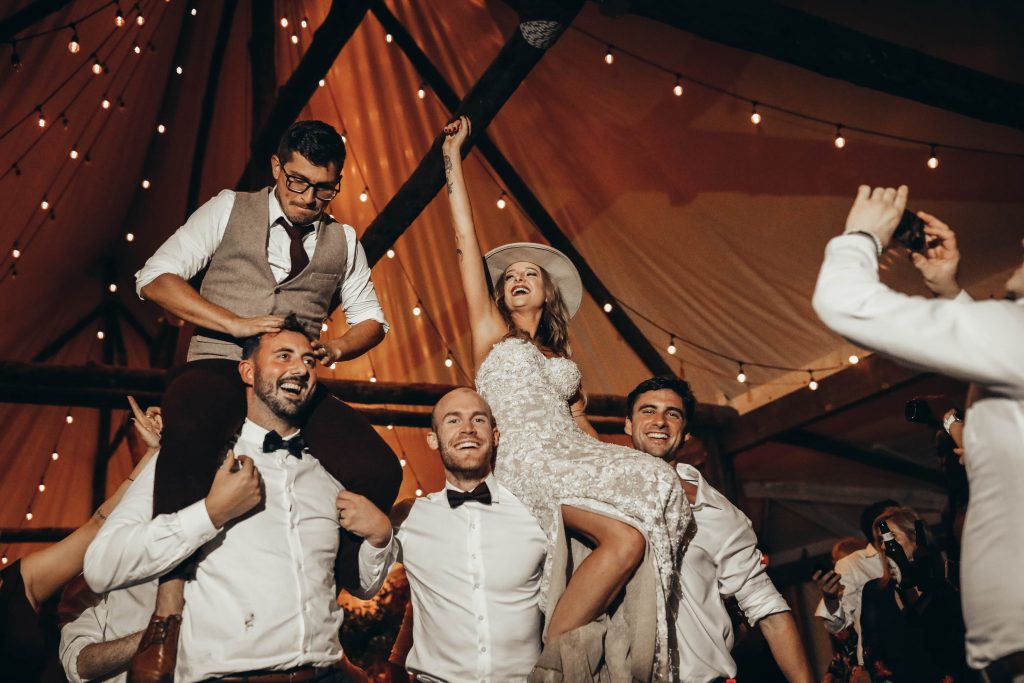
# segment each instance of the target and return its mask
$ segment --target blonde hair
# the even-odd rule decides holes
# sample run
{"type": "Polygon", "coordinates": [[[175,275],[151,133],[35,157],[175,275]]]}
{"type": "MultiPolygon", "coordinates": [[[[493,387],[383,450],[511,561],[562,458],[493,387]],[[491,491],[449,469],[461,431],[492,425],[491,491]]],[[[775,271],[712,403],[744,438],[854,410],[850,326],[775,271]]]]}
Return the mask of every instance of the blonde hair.
{"type": "Polygon", "coordinates": [[[530,341],[560,357],[570,357],[571,353],[568,341],[568,322],[570,318],[559,288],[545,269],[537,265],[545,290],[545,301],[540,321],[535,336],[531,338],[528,333],[516,327],[505,300],[505,280],[508,268],[504,270],[495,283],[493,294],[494,301],[508,328],[507,337],[521,338],[530,341]]]}
{"type": "Polygon", "coordinates": [[[882,558],[883,574],[880,581],[885,586],[893,579],[891,569],[885,555],[881,532],[878,525],[884,521],[891,527],[899,528],[915,545],[926,542],[926,539],[917,539],[915,524],[920,518],[916,511],[908,507],[891,507],[884,510],[874,521],[872,527],[874,543],[882,558]]]}

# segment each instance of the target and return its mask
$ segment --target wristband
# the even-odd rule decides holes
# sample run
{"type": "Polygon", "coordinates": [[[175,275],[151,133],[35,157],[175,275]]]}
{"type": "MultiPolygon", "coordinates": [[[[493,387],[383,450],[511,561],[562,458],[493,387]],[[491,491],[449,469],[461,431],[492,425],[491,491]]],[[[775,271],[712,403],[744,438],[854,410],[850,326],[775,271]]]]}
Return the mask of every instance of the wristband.
{"type": "Polygon", "coordinates": [[[943,420],[943,426],[948,435],[953,424],[958,422],[962,422],[962,419],[954,412],[946,416],[943,420]]]}
{"type": "Polygon", "coordinates": [[[859,230],[857,231],[853,231],[844,234],[864,235],[873,241],[876,249],[876,254],[879,258],[882,254],[884,249],[880,238],[873,234],[866,231],[859,230]]]}

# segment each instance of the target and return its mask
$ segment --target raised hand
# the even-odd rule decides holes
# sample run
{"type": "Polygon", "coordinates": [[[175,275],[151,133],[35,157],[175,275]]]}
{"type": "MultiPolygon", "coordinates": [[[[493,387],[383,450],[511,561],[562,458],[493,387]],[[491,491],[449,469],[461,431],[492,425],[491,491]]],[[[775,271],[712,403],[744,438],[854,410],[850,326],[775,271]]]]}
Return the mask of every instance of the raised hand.
{"type": "Polygon", "coordinates": [[[134,397],[129,395],[128,400],[133,414],[132,423],[139,437],[149,449],[156,449],[160,448],[162,429],[163,425],[161,411],[158,406],[151,406],[143,412],[134,397]]]}
{"type": "Polygon", "coordinates": [[[390,541],[392,530],[389,518],[364,496],[348,491],[341,491],[336,498],[336,506],[341,527],[350,532],[365,539],[372,545],[379,548],[383,547],[390,541]]]}
{"type": "Polygon", "coordinates": [[[811,577],[818,587],[827,606],[830,612],[836,612],[839,605],[839,601],[844,593],[844,588],[841,582],[841,575],[831,570],[824,572],[818,569],[811,577]]]}
{"type": "Polygon", "coordinates": [[[209,493],[204,501],[212,524],[219,528],[228,522],[248,512],[259,504],[263,498],[261,477],[251,458],[243,455],[236,458],[232,450],[229,450],[223,463],[217,471],[209,493]]]}
{"type": "Polygon", "coordinates": [[[944,223],[932,215],[919,211],[917,215],[925,221],[924,231],[928,246],[923,253],[913,251],[911,258],[914,265],[921,273],[928,288],[939,297],[946,298],[955,298],[961,291],[957,278],[960,255],[957,245],[955,233],[944,223]]]}
{"type": "Polygon", "coordinates": [[[463,144],[471,131],[471,123],[468,117],[464,116],[460,116],[459,118],[451,122],[444,127],[445,139],[443,145],[443,150],[447,155],[448,153],[459,155],[463,144]]]}
{"type": "Polygon", "coordinates": [[[233,320],[229,326],[229,332],[234,338],[241,339],[261,334],[275,333],[280,331],[284,320],[282,316],[267,315],[247,318],[240,317],[233,320]]]}
{"type": "Polygon", "coordinates": [[[861,185],[846,222],[845,233],[863,232],[873,235],[879,239],[883,247],[887,246],[898,224],[907,202],[908,188],[904,184],[897,189],[877,187],[872,190],[868,185],[861,185]]]}

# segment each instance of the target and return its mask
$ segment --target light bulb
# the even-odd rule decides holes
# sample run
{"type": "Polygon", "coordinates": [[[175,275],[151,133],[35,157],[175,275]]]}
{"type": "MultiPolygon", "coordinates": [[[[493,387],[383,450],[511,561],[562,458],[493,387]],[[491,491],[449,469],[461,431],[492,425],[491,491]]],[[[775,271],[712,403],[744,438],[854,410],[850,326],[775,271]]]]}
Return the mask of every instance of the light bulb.
{"type": "Polygon", "coordinates": [[[103,340],[105,338],[105,334],[102,330],[98,330],[96,334],[96,338],[99,340],[103,340]]]}
{"type": "Polygon", "coordinates": [[[675,355],[677,352],[677,348],[674,342],[674,338],[670,339],[670,343],[667,348],[667,352],[671,355],[675,355]]]}
{"type": "Polygon", "coordinates": [[[68,44],[68,51],[72,54],[76,54],[80,51],[81,47],[77,33],[73,33],[72,37],[68,44]]]}
{"type": "Polygon", "coordinates": [[[936,148],[933,144],[930,149],[930,156],[927,162],[927,167],[930,169],[935,169],[939,166],[939,161],[936,154],[936,148]]]}
{"type": "Polygon", "coordinates": [[[324,332],[328,331],[329,327],[327,323],[325,321],[321,326],[321,331],[324,332]]]}
{"type": "Polygon", "coordinates": [[[834,140],[834,144],[836,148],[841,149],[845,147],[846,141],[845,137],[842,134],[842,126],[837,126],[835,139],[834,140]]]}
{"type": "Polygon", "coordinates": [[[400,459],[399,462],[401,467],[406,467],[407,463],[406,459],[400,459]]]}
{"type": "Polygon", "coordinates": [[[332,363],[329,367],[332,371],[336,369],[337,365],[336,361],[335,363],[332,363]]]}
{"type": "Polygon", "coordinates": [[[136,44],[135,46],[134,44],[133,50],[134,54],[139,55],[142,53],[142,49],[140,45],[136,44]]]}
{"type": "Polygon", "coordinates": [[[393,38],[392,34],[388,33],[387,33],[385,37],[385,39],[386,43],[390,44],[393,42],[393,38]]]}
{"type": "Polygon", "coordinates": [[[21,254],[21,251],[16,247],[14,247],[11,252],[12,258],[16,259],[20,258],[21,254]]]}
{"type": "Polygon", "coordinates": [[[26,520],[32,520],[33,518],[33,514],[31,511],[27,511],[29,512],[26,512],[25,517],[26,520]]]}
{"type": "Polygon", "coordinates": [[[291,43],[294,44],[298,44],[299,40],[298,36],[296,34],[292,34],[290,38],[291,43]]]}
{"type": "Polygon", "coordinates": [[[415,494],[418,498],[419,497],[423,495],[423,493],[422,489],[418,488],[415,490],[415,494]]]}
{"type": "Polygon", "coordinates": [[[59,458],[59,452],[55,451],[51,453],[51,459],[56,462],[59,458]]]}
{"type": "Polygon", "coordinates": [[[498,209],[502,210],[506,208],[507,203],[505,198],[505,194],[503,191],[497,200],[496,204],[498,209]]]}
{"type": "Polygon", "coordinates": [[[283,16],[280,20],[280,24],[282,28],[286,28],[287,27],[289,23],[287,18],[283,16]]]}
{"type": "Polygon", "coordinates": [[[369,379],[370,382],[372,383],[376,383],[377,381],[377,379],[375,375],[371,375],[369,379]]]}
{"type": "Polygon", "coordinates": [[[818,389],[819,385],[817,381],[813,379],[811,379],[808,384],[808,388],[812,391],[816,391],[818,389]]]}
{"type": "Polygon", "coordinates": [[[65,419],[67,424],[71,424],[75,421],[74,420],[73,416],[71,414],[67,414],[65,419]]]}
{"type": "Polygon", "coordinates": [[[116,293],[117,289],[117,285],[113,283],[111,283],[108,287],[108,291],[111,293],[116,293]]]}
{"type": "Polygon", "coordinates": [[[44,492],[46,487],[45,488],[45,484],[41,483],[38,486],[39,493],[40,492],[44,492]]]}
{"type": "Polygon", "coordinates": [[[127,242],[133,242],[135,238],[134,233],[130,232],[126,233],[125,238],[127,242]]]}
{"type": "Polygon", "coordinates": [[[196,16],[198,12],[197,9],[198,8],[193,7],[190,9],[190,13],[192,17],[196,16]]]}
{"type": "Polygon", "coordinates": [[[391,259],[395,258],[396,253],[394,250],[389,248],[386,253],[386,256],[390,259],[391,259]]]}
{"type": "Polygon", "coordinates": [[[149,189],[151,185],[150,181],[147,179],[143,179],[141,182],[141,187],[144,189],[149,189]]]}
{"type": "Polygon", "coordinates": [[[604,62],[609,65],[613,64],[614,60],[614,56],[612,52],[612,47],[610,44],[607,49],[606,53],[604,57],[604,62]]]}
{"type": "Polygon", "coordinates": [[[369,197],[368,192],[368,188],[364,188],[364,190],[360,193],[359,198],[360,202],[364,203],[368,201],[369,197]]]}
{"type": "Polygon", "coordinates": [[[121,9],[118,8],[115,15],[115,21],[114,19],[115,26],[119,27],[123,27],[126,23],[124,15],[121,9]]]}
{"type": "Polygon", "coordinates": [[[40,206],[40,208],[45,211],[49,209],[50,205],[50,204],[45,198],[41,201],[40,206]]]}
{"type": "Polygon", "coordinates": [[[325,87],[326,83],[327,82],[323,79],[320,79],[318,82],[319,87],[325,87]]]}
{"type": "Polygon", "coordinates": [[[103,72],[103,66],[97,58],[96,58],[91,68],[92,72],[96,75],[101,75],[103,72]]]}
{"type": "Polygon", "coordinates": [[[611,312],[613,308],[611,303],[605,303],[603,307],[604,312],[609,313],[611,312]]]}
{"type": "Polygon", "coordinates": [[[413,307],[412,312],[413,316],[418,316],[420,315],[422,311],[421,306],[417,304],[413,307]]]}
{"type": "Polygon", "coordinates": [[[751,122],[755,125],[759,125],[762,121],[762,117],[760,113],[756,110],[756,103],[752,103],[752,110],[750,118],[751,122]]]}
{"type": "Polygon", "coordinates": [[[453,365],[453,361],[451,357],[450,356],[445,358],[444,363],[445,367],[450,369],[453,365]]]}
{"type": "Polygon", "coordinates": [[[0,557],[0,562],[4,565],[8,564],[8,558],[5,554],[4,556],[0,557]]]}
{"type": "Polygon", "coordinates": [[[102,108],[106,110],[110,108],[110,103],[109,99],[105,98],[103,98],[100,103],[102,108]]]}
{"type": "Polygon", "coordinates": [[[183,74],[183,67],[181,66],[177,66],[175,70],[176,72],[176,74],[181,75],[183,74]]]}
{"type": "Polygon", "coordinates": [[[424,86],[422,85],[418,88],[417,93],[417,97],[420,99],[424,99],[426,95],[426,91],[424,86]]]}
{"type": "Polygon", "coordinates": [[[674,95],[678,97],[683,95],[684,91],[683,87],[678,76],[676,82],[673,88],[674,95]]]}
{"type": "Polygon", "coordinates": [[[136,18],[136,22],[139,27],[140,25],[140,27],[144,25],[146,21],[143,15],[140,13],[136,18]]]}
{"type": "Polygon", "coordinates": [[[851,365],[854,365],[860,362],[858,361],[860,360],[858,356],[854,354],[849,356],[848,360],[851,365]]]}
{"type": "Polygon", "coordinates": [[[79,154],[76,148],[74,147],[73,146],[69,153],[69,155],[70,159],[74,160],[78,158],[79,154]]]}
{"type": "Polygon", "coordinates": [[[747,377],[745,373],[742,365],[740,365],[738,374],[737,374],[736,378],[739,383],[746,383],[747,377]]]}
{"type": "Polygon", "coordinates": [[[308,20],[304,17],[300,19],[300,24],[301,28],[305,29],[308,28],[308,20]]]}
{"type": "Polygon", "coordinates": [[[393,430],[394,426],[392,424],[388,424],[386,427],[387,430],[393,430]]]}
{"type": "Polygon", "coordinates": [[[163,123],[159,124],[158,125],[156,129],[159,134],[164,134],[166,131],[166,127],[163,123]]]}
{"type": "Polygon", "coordinates": [[[45,127],[47,123],[44,115],[41,108],[37,108],[38,116],[37,125],[41,128],[45,127]]]}

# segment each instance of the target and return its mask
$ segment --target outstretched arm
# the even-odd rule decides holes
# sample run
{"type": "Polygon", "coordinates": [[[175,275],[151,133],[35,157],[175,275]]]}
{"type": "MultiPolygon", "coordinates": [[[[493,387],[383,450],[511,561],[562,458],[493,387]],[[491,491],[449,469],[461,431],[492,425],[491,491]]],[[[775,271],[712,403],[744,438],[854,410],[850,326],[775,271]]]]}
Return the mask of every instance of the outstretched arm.
{"type": "Polygon", "coordinates": [[[473,340],[474,357],[477,367],[486,356],[492,345],[506,333],[506,326],[488,292],[488,284],[480,247],[477,239],[470,201],[463,173],[461,149],[471,129],[471,121],[463,116],[444,128],[446,137],[442,148],[447,189],[452,216],[460,272],[467,304],[473,340]]]}

